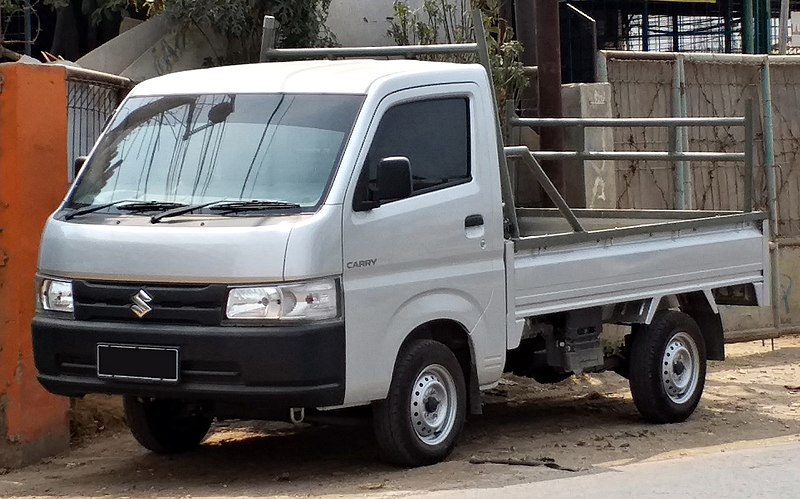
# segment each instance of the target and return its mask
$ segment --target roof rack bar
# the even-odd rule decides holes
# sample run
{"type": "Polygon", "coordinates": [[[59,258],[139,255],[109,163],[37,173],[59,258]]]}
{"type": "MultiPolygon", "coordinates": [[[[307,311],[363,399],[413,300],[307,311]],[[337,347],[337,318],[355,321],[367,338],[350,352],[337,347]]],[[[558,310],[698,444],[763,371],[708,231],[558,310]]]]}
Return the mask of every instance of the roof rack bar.
{"type": "Polygon", "coordinates": [[[478,44],[474,43],[467,44],[451,44],[419,45],[376,47],[351,47],[329,48],[313,48],[269,49],[262,51],[261,58],[262,62],[274,60],[318,59],[364,57],[405,57],[410,58],[422,55],[467,54],[478,54],[478,44]]]}
{"type": "Polygon", "coordinates": [[[745,117],[670,117],[648,118],[522,118],[512,117],[510,125],[517,126],[548,127],[640,127],[658,127],[711,126],[745,126],[745,117]]]}
{"type": "Polygon", "coordinates": [[[321,59],[350,58],[357,57],[402,57],[411,58],[422,55],[471,54],[479,55],[480,47],[478,43],[450,44],[418,45],[375,47],[344,47],[322,48],[293,48],[279,49],[275,48],[279,24],[273,16],[265,16],[263,23],[263,31],[260,62],[284,60],[321,59]]]}

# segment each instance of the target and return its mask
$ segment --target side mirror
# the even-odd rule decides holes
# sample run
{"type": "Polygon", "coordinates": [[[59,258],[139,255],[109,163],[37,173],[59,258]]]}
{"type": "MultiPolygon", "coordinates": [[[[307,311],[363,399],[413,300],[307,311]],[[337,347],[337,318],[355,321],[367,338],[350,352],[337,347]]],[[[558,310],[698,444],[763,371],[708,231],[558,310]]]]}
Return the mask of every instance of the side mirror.
{"type": "Polygon", "coordinates": [[[234,109],[234,105],[231,101],[226,101],[217,104],[211,107],[208,114],[208,118],[209,122],[215,124],[220,123],[224,121],[233,113],[234,109]]]}
{"type": "Polygon", "coordinates": [[[387,157],[380,161],[377,168],[377,177],[375,197],[376,202],[407,198],[412,194],[412,182],[411,167],[409,159],[405,157],[387,157]]]}
{"type": "Polygon", "coordinates": [[[71,180],[73,181],[77,177],[87,160],[87,156],[80,156],[75,158],[73,168],[71,180]]]}

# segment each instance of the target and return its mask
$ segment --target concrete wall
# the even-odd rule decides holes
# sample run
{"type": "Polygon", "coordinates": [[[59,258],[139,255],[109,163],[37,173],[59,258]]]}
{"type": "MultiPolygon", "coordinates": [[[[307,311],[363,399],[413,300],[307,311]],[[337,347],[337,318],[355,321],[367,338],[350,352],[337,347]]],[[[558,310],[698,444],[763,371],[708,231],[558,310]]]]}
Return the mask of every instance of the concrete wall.
{"type": "Polygon", "coordinates": [[[227,41],[212,30],[195,28],[183,30],[166,16],[162,15],[150,19],[128,29],[115,38],[95,49],[76,61],[81,67],[128,78],[136,82],[174,72],[202,68],[208,59],[216,60],[225,55],[227,50],[227,41]]]}
{"type": "MultiPolygon", "coordinates": [[[[571,191],[566,193],[566,199],[585,201],[578,207],[599,208],[615,208],[617,196],[616,189],[616,173],[614,161],[564,161],[563,165],[568,176],[568,189],[571,191]]],[[[598,83],[584,84],[562,85],[562,109],[564,117],[603,118],[612,118],[611,97],[611,86],[607,83],[598,83]]],[[[581,133],[586,151],[612,151],[614,144],[613,131],[608,128],[586,128],[582,130],[568,127],[565,131],[565,150],[575,150],[580,147],[581,133]]]]}
{"type": "MultiPolygon", "coordinates": [[[[207,58],[215,60],[226,54],[228,42],[210,29],[196,29],[182,30],[165,16],[158,16],[147,21],[128,28],[118,36],[82,57],[77,62],[81,67],[111,74],[115,74],[138,81],[173,72],[203,67],[207,58]]],[[[386,46],[395,44],[387,35],[390,20],[393,14],[393,0],[332,0],[329,11],[327,26],[342,46],[386,46]]],[[[422,7],[424,0],[407,0],[409,7],[417,9],[422,7]]]]}
{"type": "Polygon", "coordinates": [[[63,67],[14,63],[0,65],[0,468],[24,465],[66,449],[69,442],[68,399],[50,395],[37,382],[32,353],[30,325],[34,312],[35,285],[34,281],[40,236],[45,220],[61,201],[67,189],[67,152],[66,73],[63,67]]]}
{"type": "MultiPolygon", "coordinates": [[[[332,0],[329,11],[327,26],[335,35],[338,42],[343,46],[385,46],[394,45],[393,41],[387,36],[389,21],[393,14],[393,0],[332,0]]],[[[409,0],[405,2],[413,9],[421,8],[424,0],[409,0]]]]}

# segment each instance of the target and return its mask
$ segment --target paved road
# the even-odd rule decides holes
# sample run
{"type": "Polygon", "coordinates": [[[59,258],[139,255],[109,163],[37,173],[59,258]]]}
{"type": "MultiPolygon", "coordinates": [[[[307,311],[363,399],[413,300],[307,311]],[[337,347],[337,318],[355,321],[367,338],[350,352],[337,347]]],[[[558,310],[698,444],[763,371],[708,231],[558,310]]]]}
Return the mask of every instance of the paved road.
{"type": "Polygon", "coordinates": [[[526,499],[538,497],[555,498],[647,498],[651,497],[712,498],[800,498],[800,442],[770,447],[722,452],[664,461],[648,462],[610,468],[597,473],[498,488],[490,488],[437,492],[416,496],[408,496],[428,499],[473,498],[501,497],[505,499],[526,499]]]}

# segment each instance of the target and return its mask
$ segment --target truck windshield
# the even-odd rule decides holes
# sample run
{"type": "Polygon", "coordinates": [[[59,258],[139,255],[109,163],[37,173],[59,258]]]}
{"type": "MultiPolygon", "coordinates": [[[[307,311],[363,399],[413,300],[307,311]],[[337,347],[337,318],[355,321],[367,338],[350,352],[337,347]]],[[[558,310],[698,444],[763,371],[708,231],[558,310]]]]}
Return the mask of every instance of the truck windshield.
{"type": "Polygon", "coordinates": [[[127,100],[94,151],[65,207],[72,210],[110,204],[106,209],[114,209],[118,200],[194,205],[222,201],[268,201],[298,205],[302,209],[316,208],[322,201],[362,102],[364,96],[342,95],[271,94],[203,95],[134,97],[127,100]]]}

